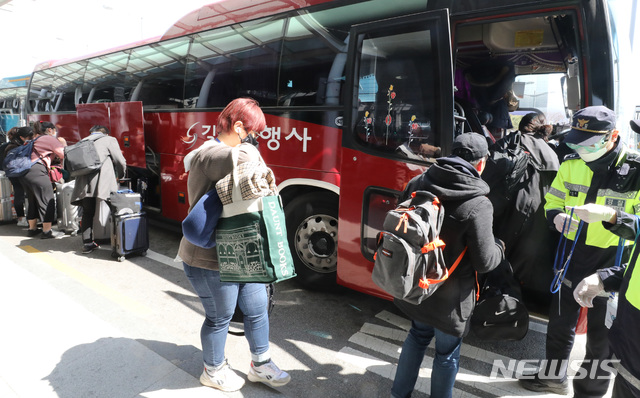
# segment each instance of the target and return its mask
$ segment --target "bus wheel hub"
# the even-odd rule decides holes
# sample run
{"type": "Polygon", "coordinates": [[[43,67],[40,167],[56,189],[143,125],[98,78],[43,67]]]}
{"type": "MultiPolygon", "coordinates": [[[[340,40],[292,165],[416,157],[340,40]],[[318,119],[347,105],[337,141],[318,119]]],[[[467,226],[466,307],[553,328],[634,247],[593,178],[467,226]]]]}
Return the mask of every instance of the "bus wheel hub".
{"type": "Polygon", "coordinates": [[[322,273],[326,273],[335,272],[337,268],[337,231],[338,224],[337,219],[328,215],[314,215],[304,220],[299,226],[296,231],[295,250],[306,266],[315,272],[322,273]]]}

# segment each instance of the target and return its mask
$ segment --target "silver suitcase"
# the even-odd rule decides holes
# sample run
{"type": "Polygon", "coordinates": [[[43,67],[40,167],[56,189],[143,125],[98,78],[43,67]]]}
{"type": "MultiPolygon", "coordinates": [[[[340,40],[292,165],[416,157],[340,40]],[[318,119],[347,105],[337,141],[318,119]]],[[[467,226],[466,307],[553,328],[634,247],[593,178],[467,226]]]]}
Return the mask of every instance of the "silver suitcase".
{"type": "Polygon", "coordinates": [[[75,181],[65,183],[56,183],[56,193],[57,215],[57,228],[59,230],[72,235],[76,235],[79,230],[79,226],[78,207],[70,203],[75,184],[75,181]]]}
{"type": "Polygon", "coordinates": [[[6,198],[10,198],[12,195],[12,186],[11,182],[7,176],[6,176],[4,171],[0,171],[0,198],[4,199],[6,198]]]}
{"type": "Polygon", "coordinates": [[[15,217],[13,213],[13,211],[12,198],[10,197],[8,198],[1,198],[0,201],[0,222],[8,222],[12,221],[15,217]]]}

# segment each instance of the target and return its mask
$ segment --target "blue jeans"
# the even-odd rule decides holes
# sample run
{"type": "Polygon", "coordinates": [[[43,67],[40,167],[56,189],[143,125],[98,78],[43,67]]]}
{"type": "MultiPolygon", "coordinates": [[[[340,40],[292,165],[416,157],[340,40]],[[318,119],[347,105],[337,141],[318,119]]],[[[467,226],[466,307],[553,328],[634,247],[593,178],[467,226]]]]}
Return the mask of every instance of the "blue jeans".
{"type": "Polygon", "coordinates": [[[265,284],[247,284],[220,282],[220,272],[191,266],[183,262],[184,271],[186,275],[201,301],[205,311],[205,319],[201,329],[201,340],[204,363],[211,367],[219,367],[225,360],[225,345],[230,322],[237,303],[244,315],[244,326],[245,336],[249,344],[251,354],[253,362],[262,362],[270,359],[269,346],[269,322],[267,309],[268,305],[268,298],[265,284]]]}
{"type": "Polygon", "coordinates": [[[431,377],[431,398],[451,398],[453,387],[459,367],[460,349],[462,338],[451,336],[429,325],[412,320],[412,326],[402,348],[401,354],[399,358],[397,370],[391,391],[393,398],[406,398],[410,397],[417,381],[419,370],[427,348],[434,336],[436,340],[435,345],[436,350],[431,377]]]}

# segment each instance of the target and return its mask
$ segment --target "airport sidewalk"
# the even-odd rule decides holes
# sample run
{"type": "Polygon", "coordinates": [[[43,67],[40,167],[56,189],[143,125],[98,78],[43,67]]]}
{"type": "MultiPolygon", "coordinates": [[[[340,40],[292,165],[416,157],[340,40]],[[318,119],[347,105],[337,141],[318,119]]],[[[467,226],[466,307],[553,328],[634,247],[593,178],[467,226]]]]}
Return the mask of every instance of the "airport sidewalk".
{"type": "MultiPolygon", "coordinates": [[[[182,355],[192,355],[185,352],[184,347],[153,341],[143,340],[127,335],[79,302],[78,297],[91,295],[86,289],[66,272],[59,270],[64,264],[52,267],[46,253],[30,251],[29,247],[19,248],[4,239],[0,239],[0,316],[2,323],[0,330],[0,396],[7,398],[57,397],[74,398],[86,396],[99,397],[213,397],[235,396],[201,386],[196,378],[156,352],[182,347],[182,355]],[[154,351],[148,347],[153,344],[154,351]],[[167,347],[156,347],[163,344],[167,347]]],[[[106,308],[113,304],[104,300],[102,311],[115,310],[106,308]]],[[[196,356],[198,350],[190,346],[196,356]]]]}

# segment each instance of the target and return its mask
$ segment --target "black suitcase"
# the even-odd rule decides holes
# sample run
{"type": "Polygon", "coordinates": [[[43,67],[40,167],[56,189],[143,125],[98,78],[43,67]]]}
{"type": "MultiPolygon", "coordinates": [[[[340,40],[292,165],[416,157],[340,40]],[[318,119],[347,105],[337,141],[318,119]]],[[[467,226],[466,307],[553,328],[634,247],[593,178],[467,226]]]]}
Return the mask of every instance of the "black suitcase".
{"type": "Polygon", "coordinates": [[[142,209],[141,195],[129,189],[124,189],[111,193],[109,200],[109,205],[111,209],[111,213],[119,215],[122,214],[131,213],[135,214],[140,212],[142,209]]]}
{"type": "Polygon", "coordinates": [[[145,256],[149,247],[148,222],[146,212],[141,212],[133,214],[114,214],[112,211],[112,228],[111,235],[112,257],[116,258],[120,261],[124,261],[125,257],[130,254],[138,254],[145,256]]]}

